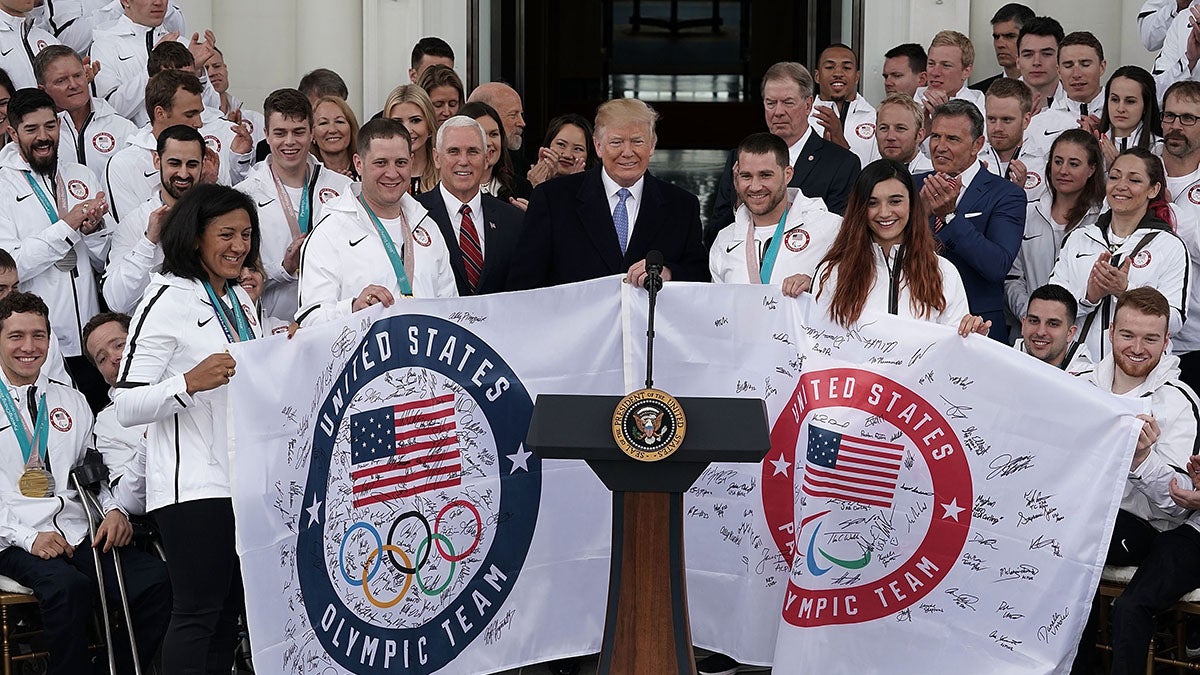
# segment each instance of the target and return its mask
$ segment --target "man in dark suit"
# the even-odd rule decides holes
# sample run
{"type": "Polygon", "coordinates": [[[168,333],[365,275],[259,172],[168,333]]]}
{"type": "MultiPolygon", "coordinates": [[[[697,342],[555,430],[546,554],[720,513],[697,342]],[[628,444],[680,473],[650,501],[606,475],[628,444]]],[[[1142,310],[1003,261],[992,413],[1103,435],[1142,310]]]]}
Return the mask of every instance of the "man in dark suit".
{"type": "Polygon", "coordinates": [[[1017,79],[1020,75],[1017,60],[1018,55],[1017,46],[1019,33],[1026,22],[1035,17],[1035,12],[1025,5],[1018,3],[1008,3],[1001,7],[993,16],[991,20],[993,44],[997,62],[1003,72],[970,85],[970,89],[986,93],[991,84],[1002,77],[1017,79]]]}
{"type": "Polygon", "coordinates": [[[615,99],[601,105],[596,115],[594,141],[602,167],[548,181],[534,189],[525,218],[525,226],[507,278],[509,291],[551,286],[622,273],[630,283],[641,285],[645,277],[645,253],[660,250],[665,262],[663,280],[707,281],[709,276],[696,196],[646,173],[655,145],[656,111],[637,99],[615,99]]]}
{"type": "Polygon", "coordinates": [[[436,137],[434,160],[439,172],[440,181],[437,188],[416,197],[437,224],[447,245],[451,264],[460,296],[477,295],[504,291],[514,249],[521,232],[523,216],[520,210],[492,196],[482,194],[479,188],[486,157],[485,132],[476,120],[463,116],[456,116],[447,120],[439,127],[436,137]]]}
{"type": "MultiPolygon", "coordinates": [[[[764,76],[762,88],[765,116],[769,131],[781,137],[789,147],[789,156],[793,165],[793,177],[788,186],[798,187],[805,196],[822,199],[829,211],[843,216],[851,189],[861,167],[858,157],[848,150],[825,140],[813,132],[809,120],[814,100],[814,82],[808,70],[797,62],[779,62],[770,67],[764,76]]],[[[719,230],[733,221],[733,214],[736,207],[732,173],[735,156],[732,152],[719,180],[713,212],[705,231],[705,244],[710,245],[719,230]]]]}
{"type": "Polygon", "coordinates": [[[989,337],[1006,343],[1008,332],[1004,316],[1005,298],[1003,284],[1021,245],[1025,222],[1026,200],[1024,191],[1014,183],[983,168],[977,157],[984,142],[984,118],[972,102],[953,98],[935,109],[929,138],[931,158],[935,171],[916,178],[922,200],[929,214],[929,222],[943,247],[941,254],[957,268],[966,291],[971,312],[991,322],[989,337]]]}

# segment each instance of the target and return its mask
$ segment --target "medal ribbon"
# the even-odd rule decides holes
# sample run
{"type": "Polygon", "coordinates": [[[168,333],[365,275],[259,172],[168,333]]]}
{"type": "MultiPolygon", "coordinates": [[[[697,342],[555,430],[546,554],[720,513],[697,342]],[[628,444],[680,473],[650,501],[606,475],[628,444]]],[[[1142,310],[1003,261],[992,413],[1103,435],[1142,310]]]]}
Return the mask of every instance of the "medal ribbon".
{"type": "Polygon", "coordinates": [[[757,260],[757,249],[754,236],[755,226],[752,217],[748,225],[745,246],[750,283],[769,284],[775,263],[781,245],[788,210],[785,208],[775,229],[767,249],[763,254],[761,264],[757,260]]]}
{"type": "MultiPolygon", "coordinates": [[[[32,171],[27,170],[23,172],[28,183],[35,194],[38,198],[52,225],[60,219],[59,210],[54,203],[50,200],[36,180],[33,176],[32,171]]],[[[58,195],[57,182],[57,176],[54,181],[56,186],[56,196],[65,202],[65,195],[58,195]]]]}
{"type": "Polygon", "coordinates": [[[44,466],[44,459],[48,444],[48,411],[44,392],[40,397],[37,417],[32,435],[28,434],[28,428],[21,416],[7,386],[0,384],[0,403],[18,441],[24,458],[26,468],[40,468],[44,466]]]}
{"type": "Polygon", "coordinates": [[[202,283],[208,295],[215,314],[230,343],[250,340],[254,338],[246,317],[231,284],[227,280],[225,284],[227,294],[230,298],[236,326],[236,335],[230,321],[224,310],[224,305],[218,297],[209,282],[205,279],[202,283]]]}
{"type": "MultiPolygon", "coordinates": [[[[384,227],[380,220],[361,195],[357,198],[368,214],[378,232],[395,274],[401,294],[409,297],[413,296],[412,288],[401,257],[396,248],[394,241],[384,227]]],[[[407,245],[405,250],[411,250],[411,245],[407,245]]],[[[403,228],[407,229],[406,223],[403,228]]]]}
{"type": "Polygon", "coordinates": [[[311,221],[310,202],[310,171],[306,168],[303,188],[300,200],[299,214],[291,201],[286,189],[271,167],[270,171],[277,191],[277,195],[283,208],[285,217],[291,230],[293,238],[308,233],[311,221]]]}

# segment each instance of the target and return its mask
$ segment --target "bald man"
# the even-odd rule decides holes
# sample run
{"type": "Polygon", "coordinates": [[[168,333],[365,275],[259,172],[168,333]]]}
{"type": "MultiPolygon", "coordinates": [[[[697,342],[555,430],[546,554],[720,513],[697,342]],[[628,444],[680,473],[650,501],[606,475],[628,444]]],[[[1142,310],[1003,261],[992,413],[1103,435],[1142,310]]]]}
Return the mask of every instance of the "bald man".
{"type": "Polygon", "coordinates": [[[522,150],[525,121],[521,96],[508,84],[501,82],[490,82],[479,85],[471,93],[467,102],[482,102],[494,108],[500,116],[512,162],[516,183],[513,189],[517,197],[528,198],[533,189],[526,176],[531,166],[531,162],[522,150]]]}

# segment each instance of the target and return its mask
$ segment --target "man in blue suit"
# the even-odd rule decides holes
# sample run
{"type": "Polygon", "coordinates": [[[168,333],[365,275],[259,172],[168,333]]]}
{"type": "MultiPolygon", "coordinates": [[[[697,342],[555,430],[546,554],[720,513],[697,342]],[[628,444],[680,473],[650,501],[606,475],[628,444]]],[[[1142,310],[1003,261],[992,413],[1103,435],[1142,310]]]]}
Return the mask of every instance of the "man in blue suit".
{"type": "Polygon", "coordinates": [[[708,258],[703,245],[697,196],[652,176],[646,171],[655,146],[656,111],[638,99],[615,99],[602,104],[597,111],[593,141],[603,164],[599,168],[547,181],[533,191],[526,215],[524,228],[509,271],[507,290],[517,290],[550,286],[622,273],[629,282],[640,286],[645,278],[645,255],[652,250],[660,251],[666,264],[662,272],[663,280],[708,281],[708,258]]]}
{"type": "Polygon", "coordinates": [[[504,291],[510,264],[522,227],[523,215],[520,210],[490,195],[482,194],[479,188],[486,157],[485,132],[477,121],[465,116],[454,116],[442,123],[437,132],[434,159],[439,172],[439,182],[437,187],[416,197],[437,224],[447,245],[459,296],[480,295],[504,291]]]}
{"type": "Polygon", "coordinates": [[[1020,247],[1024,230],[1026,203],[1025,194],[1019,186],[984,169],[976,157],[984,144],[984,119],[976,106],[968,101],[951,100],[935,108],[929,140],[931,160],[935,171],[918,177],[917,182],[933,229],[942,246],[941,254],[956,266],[965,285],[971,312],[991,322],[989,337],[1006,343],[1008,334],[1003,309],[1005,305],[1003,284],[1020,247]]]}

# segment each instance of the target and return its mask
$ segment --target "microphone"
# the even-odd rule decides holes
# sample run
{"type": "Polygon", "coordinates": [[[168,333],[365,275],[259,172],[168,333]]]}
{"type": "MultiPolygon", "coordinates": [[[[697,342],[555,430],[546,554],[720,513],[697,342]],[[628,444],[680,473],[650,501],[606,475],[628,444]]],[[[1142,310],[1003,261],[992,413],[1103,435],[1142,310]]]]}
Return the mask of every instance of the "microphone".
{"type": "Polygon", "coordinates": [[[646,263],[646,278],[643,283],[643,287],[650,292],[652,286],[654,291],[662,290],[663,282],[661,274],[664,264],[663,257],[660,251],[656,250],[652,250],[647,252],[645,259],[646,263]]]}

